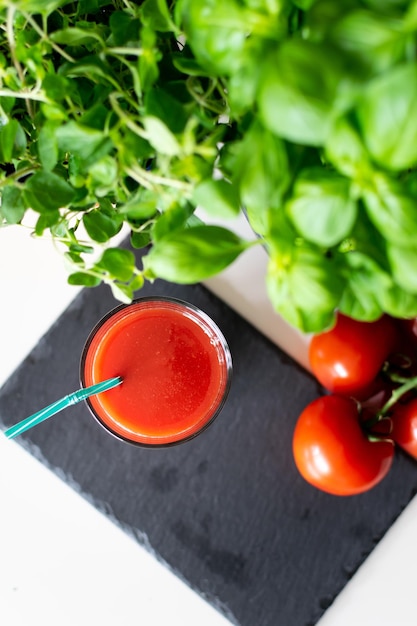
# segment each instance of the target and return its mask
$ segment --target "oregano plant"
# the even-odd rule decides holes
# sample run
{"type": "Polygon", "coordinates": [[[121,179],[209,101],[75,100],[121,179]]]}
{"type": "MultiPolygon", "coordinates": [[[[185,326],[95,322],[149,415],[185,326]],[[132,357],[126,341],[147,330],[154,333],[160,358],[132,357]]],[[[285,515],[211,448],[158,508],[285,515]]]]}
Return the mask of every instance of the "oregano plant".
{"type": "Polygon", "coordinates": [[[93,287],[105,281],[119,300],[129,302],[145,281],[160,278],[179,283],[195,283],[222,271],[251,245],[264,245],[270,258],[266,281],[272,304],[287,321],[306,332],[318,332],[332,325],[336,310],[360,320],[375,320],[384,312],[400,317],[417,316],[417,173],[417,72],[416,55],[417,1],[391,0],[191,0],[0,0],[0,218],[2,227],[17,228],[35,214],[34,235],[52,237],[69,265],[69,283],[93,287]],[[254,242],[244,241],[223,224],[243,211],[257,236],[254,242]],[[143,265],[136,267],[134,253],[113,243],[122,228],[128,230],[133,248],[143,249],[143,265]],[[216,222],[217,226],[201,222],[199,206],[216,222]]]}

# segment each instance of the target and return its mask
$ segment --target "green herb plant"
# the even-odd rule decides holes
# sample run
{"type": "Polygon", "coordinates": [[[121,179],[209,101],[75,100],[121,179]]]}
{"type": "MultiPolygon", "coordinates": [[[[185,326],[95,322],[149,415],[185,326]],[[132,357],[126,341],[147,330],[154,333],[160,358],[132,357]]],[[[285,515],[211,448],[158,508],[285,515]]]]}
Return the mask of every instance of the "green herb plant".
{"type": "Polygon", "coordinates": [[[160,278],[179,283],[199,282],[223,270],[251,245],[263,245],[270,256],[266,282],[273,306],[291,324],[306,332],[319,332],[332,325],[336,309],[358,320],[375,320],[385,312],[398,317],[417,316],[417,69],[416,56],[417,0],[153,0],[0,0],[0,218],[3,226],[23,224],[35,212],[34,235],[52,237],[70,265],[69,283],[93,287],[105,281],[119,300],[129,301],[146,281],[160,278]],[[247,242],[223,225],[204,224],[195,213],[198,206],[220,224],[244,211],[257,237],[247,242]],[[132,251],[112,243],[123,226],[129,230],[132,248],[144,249],[140,268],[132,251]]]}

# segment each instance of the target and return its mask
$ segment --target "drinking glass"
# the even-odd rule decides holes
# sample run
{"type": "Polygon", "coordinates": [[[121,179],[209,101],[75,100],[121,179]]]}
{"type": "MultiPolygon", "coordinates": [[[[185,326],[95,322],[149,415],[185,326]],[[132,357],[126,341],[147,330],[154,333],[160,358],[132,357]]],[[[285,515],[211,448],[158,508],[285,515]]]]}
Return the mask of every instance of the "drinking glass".
{"type": "Polygon", "coordinates": [[[127,305],[120,305],[103,317],[90,333],[81,356],[80,375],[82,386],[86,387],[106,379],[121,376],[123,383],[101,394],[89,397],[86,401],[94,417],[110,433],[123,441],[142,446],[168,446],[189,440],[201,433],[216,418],[224,404],[230,387],[232,371],[232,358],[226,339],[216,324],[208,315],[192,304],[170,297],[142,297],[127,305]]]}

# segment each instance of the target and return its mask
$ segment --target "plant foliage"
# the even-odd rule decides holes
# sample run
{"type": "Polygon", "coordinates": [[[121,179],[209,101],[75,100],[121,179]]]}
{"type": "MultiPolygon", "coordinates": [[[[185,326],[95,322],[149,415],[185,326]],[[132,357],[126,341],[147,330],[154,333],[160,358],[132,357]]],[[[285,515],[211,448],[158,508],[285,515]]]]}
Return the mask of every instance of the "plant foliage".
{"type": "Polygon", "coordinates": [[[303,331],[317,332],[332,325],[336,309],[359,320],[374,320],[385,312],[401,317],[417,316],[417,74],[416,53],[417,1],[393,0],[147,0],[0,0],[0,216],[3,226],[24,223],[30,209],[36,213],[35,235],[49,234],[59,244],[70,267],[69,283],[88,286],[108,282],[118,300],[129,301],[145,281],[160,277],[180,283],[198,282],[224,269],[251,245],[222,226],[205,225],[194,214],[199,205],[215,220],[236,216],[242,207],[270,258],[266,281],[271,300],[279,313],[303,331]],[[145,249],[143,267],[136,267],[133,254],[111,242],[124,225],[130,230],[132,246],[145,249]]]}

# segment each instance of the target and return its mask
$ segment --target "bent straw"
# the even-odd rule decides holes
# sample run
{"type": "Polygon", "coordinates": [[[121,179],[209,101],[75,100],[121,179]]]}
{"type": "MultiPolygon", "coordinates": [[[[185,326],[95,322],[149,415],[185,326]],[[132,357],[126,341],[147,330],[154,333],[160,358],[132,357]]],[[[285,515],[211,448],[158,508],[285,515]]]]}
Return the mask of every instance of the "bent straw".
{"type": "Polygon", "coordinates": [[[85,388],[82,388],[66,396],[23,420],[6,430],[3,434],[9,439],[14,438],[64,409],[79,402],[84,400],[90,396],[98,394],[108,390],[122,383],[122,377],[115,377],[85,388]]]}

